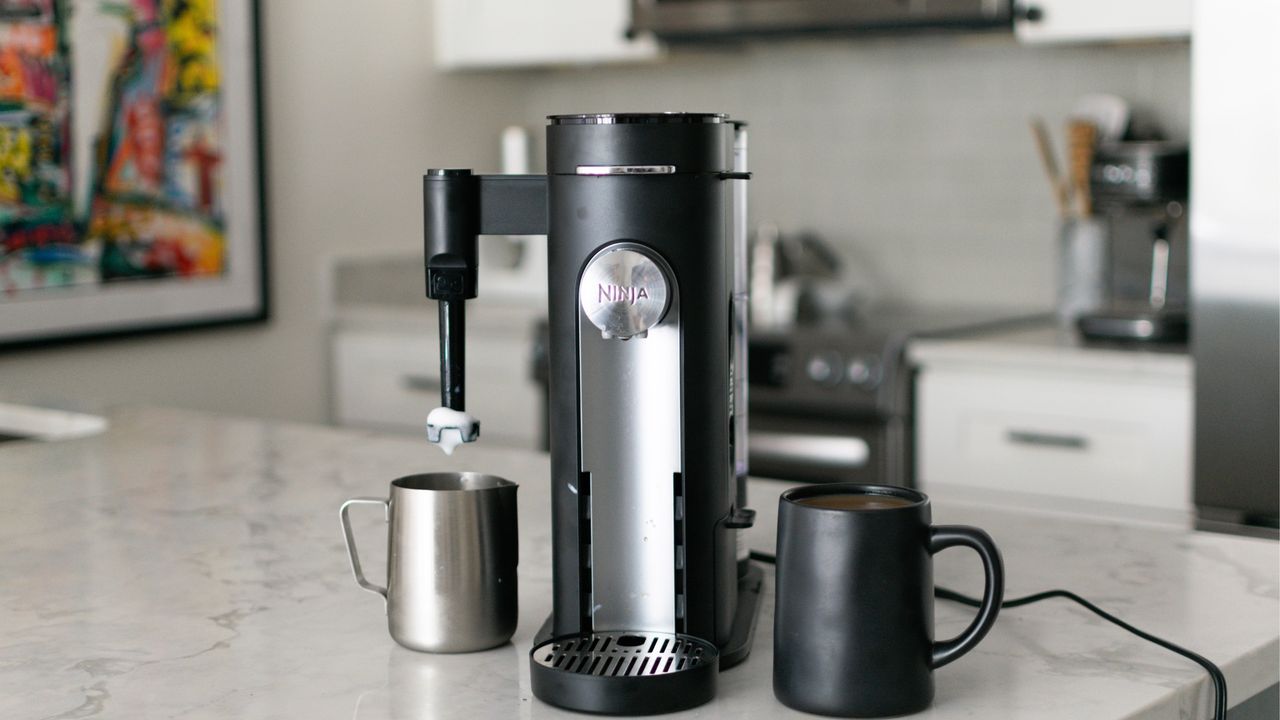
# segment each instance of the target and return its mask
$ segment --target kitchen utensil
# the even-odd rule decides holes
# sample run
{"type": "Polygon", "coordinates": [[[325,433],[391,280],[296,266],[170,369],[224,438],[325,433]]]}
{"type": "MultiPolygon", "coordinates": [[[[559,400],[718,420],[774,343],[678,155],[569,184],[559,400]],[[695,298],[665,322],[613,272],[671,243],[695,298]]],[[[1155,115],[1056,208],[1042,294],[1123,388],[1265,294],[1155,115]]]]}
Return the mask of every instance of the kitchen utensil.
{"type": "Polygon", "coordinates": [[[1097,310],[1104,304],[1106,297],[1107,269],[1107,226],[1097,218],[1085,216],[1065,219],[1060,224],[1059,254],[1057,266],[1057,314],[1062,323],[1069,326],[1085,313],[1097,310]]]}
{"type": "Polygon", "coordinates": [[[735,465],[745,438],[745,357],[745,215],[745,127],[715,113],[552,115],[547,130],[548,175],[476,176],[468,170],[430,170],[424,180],[427,292],[440,303],[442,406],[463,411],[462,350],[463,301],[475,296],[475,237],[480,234],[548,235],[549,375],[553,518],[553,614],[535,640],[530,660],[532,690],[544,702],[596,713],[635,714],[683,709],[707,701],[714,693],[716,669],[741,660],[749,651],[760,571],[739,560],[739,533],[752,522],[735,465]]]}
{"type": "Polygon", "coordinates": [[[339,514],[353,572],[358,585],[385,598],[390,635],[402,646],[418,651],[448,653],[484,650],[509,641],[517,624],[517,542],[516,483],[496,476],[470,472],[441,472],[406,476],[391,482],[389,498],[357,497],[342,503],[339,514]],[[360,504],[382,505],[388,524],[388,556],[385,588],[367,579],[363,572],[349,518],[350,507],[360,504]]]}
{"type": "Polygon", "coordinates": [[[766,223],[757,229],[751,249],[751,322],[760,329],[784,329],[800,324],[809,324],[830,316],[847,303],[850,291],[841,272],[842,260],[829,245],[813,233],[782,233],[774,224],[766,223]]]}
{"type": "Polygon", "coordinates": [[[779,500],[773,684],[777,699],[794,709],[818,714],[857,717],[881,717],[913,713],[928,707],[934,696],[933,671],[961,657],[979,643],[994,624],[1003,598],[1003,567],[1000,553],[989,535],[974,526],[932,526],[929,498],[918,491],[891,486],[836,484],[806,486],[785,492],[779,500]],[[975,620],[956,638],[934,642],[932,555],[956,545],[976,550],[985,569],[984,596],[975,620]]]}
{"type": "Polygon", "coordinates": [[[1078,98],[1071,113],[1072,117],[1088,121],[1096,127],[1098,142],[1118,142],[1125,134],[1129,127],[1131,116],[1129,104],[1119,96],[1107,94],[1090,94],[1078,98]]]}
{"type": "Polygon", "coordinates": [[[764,223],[759,226],[751,243],[749,268],[750,278],[749,298],[750,322],[755,326],[770,327],[781,325],[775,313],[776,303],[776,265],[778,258],[777,244],[780,237],[780,229],[773,223],[764,223]]]}
{"type": "Polygon", "coordinates": [[[1067,132],[1069,184],[1073,191],[1078,216],[1086,218],[1093,214],[1089,179],[1097,133],[1097,127],[1087,120],[1073,119],[1068,124],[1067,132]]]}
{"type": "Polygon", "coordinates": [[[1056,206],[1061,217],[1066,217],[1070,212],[1069,190],[1059,170],[1049,133],[1043,119],[1035,117],[1030,120],[1031,128],[1043,168],[1053,193],[1056,206]]]}

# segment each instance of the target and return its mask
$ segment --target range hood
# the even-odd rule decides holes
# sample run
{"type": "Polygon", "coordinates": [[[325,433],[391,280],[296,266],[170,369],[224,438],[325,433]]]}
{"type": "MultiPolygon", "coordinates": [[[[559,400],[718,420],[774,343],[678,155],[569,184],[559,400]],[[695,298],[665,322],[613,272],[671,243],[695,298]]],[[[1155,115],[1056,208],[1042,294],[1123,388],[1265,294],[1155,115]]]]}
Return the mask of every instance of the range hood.
{"type": "Polygon", "coordinates": [[[1012,30],[1012,0],[632,0],[633,31],[651,33],[666,41],[695,41],[749,37],[821,34],[900,33],[922,31],[1012,30]]]}

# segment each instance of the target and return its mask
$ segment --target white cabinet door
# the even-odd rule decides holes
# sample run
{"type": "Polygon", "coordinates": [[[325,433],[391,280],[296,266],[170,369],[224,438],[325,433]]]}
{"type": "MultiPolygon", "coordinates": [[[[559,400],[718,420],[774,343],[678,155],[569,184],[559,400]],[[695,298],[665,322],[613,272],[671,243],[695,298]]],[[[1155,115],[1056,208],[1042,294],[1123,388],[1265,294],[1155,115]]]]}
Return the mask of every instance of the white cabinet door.
{"type": "Polygon", "coordinates": [[[1190,472],[1191,402],[1190,385],[1099,374],[1070,374],[957,367],[924,367],[917,379],[918,476],[926,491],[932,484],[974,487],[1180,511],[1191,509],[1190,472]]]}
{"type": "Polygon", "coordinates": [[[1192,0],[1019,0],[1019,6],[1023,9],[1015,23],[1015,32],[1019,41],[1026,43],[1073,42],[1098,42],[1164,38],[1169,39],[1190,37],[1192,0]]]}
{"type": "Polygon", "coordinates": [[[630,0],[434,0],[435,51],[437,66],[443,69],[490,68],[542,65],[631,61],[655,57],[659,48],[651,37],[628,39],[625,35],[630,22],[630,0]]]}

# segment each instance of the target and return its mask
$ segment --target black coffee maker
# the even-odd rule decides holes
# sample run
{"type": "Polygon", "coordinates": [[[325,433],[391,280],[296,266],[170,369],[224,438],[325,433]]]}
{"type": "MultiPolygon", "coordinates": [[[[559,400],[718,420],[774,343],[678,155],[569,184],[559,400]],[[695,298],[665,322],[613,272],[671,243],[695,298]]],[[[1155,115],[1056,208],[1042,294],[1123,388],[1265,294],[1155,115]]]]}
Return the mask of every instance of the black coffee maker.
{"type": "Polygon", "coordinates": [[[744,559],[742,532],[754,519],[745,505],[746,371],[745,127],[722,114],[566,114],[548,118],[546,176],[477,176],[466,170],[430,170],[424,179],[427,296],[439,301],[443,410],[433,411],[428,433],[434,441],[470,441],[479,436],[479,425],[464,409],[463,300],[476,296],[476,235],[548,235],[550,437],[553,522],[553,614],[536,639],[530,657],[533,692],[545,702],[576,710],[612,714],[650,714],[694,707],[713,697],[717,670],[743,660],[750,649],[761,574],[744,559]]]}

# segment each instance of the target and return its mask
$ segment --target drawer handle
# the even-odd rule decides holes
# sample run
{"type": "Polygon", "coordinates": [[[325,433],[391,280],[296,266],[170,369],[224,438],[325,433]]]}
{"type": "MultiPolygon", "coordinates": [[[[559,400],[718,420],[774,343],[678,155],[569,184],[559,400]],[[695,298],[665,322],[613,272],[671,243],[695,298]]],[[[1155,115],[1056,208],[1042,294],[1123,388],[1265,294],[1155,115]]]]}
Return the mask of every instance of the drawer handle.
{"type": "Polygon", "coordinates": [[[1011,443],[1044,447],[1049,447],[1074,450],[1085,450],[1089,443],[1085,437],[1074,435],[1065,435],[1023,430],[1010,430],[1007,434],[1007,439],[1011,443]]]}
{"type": "Polygon", "coordinates": [[[402,379],[403,386],[407,389],[412,391],[427,392],[439,392],[441,386],[439,378],[421,375],[405,375],[402,379]]]}
{"type": "Polygon", "coordinates": [[[753,431],[748,434],[748,445],[750,461],[781,462],[790,462],[828,467],[854,469],[867,466],[871,451],[865,440],[855,437],[826,436],[753,431]]]}

